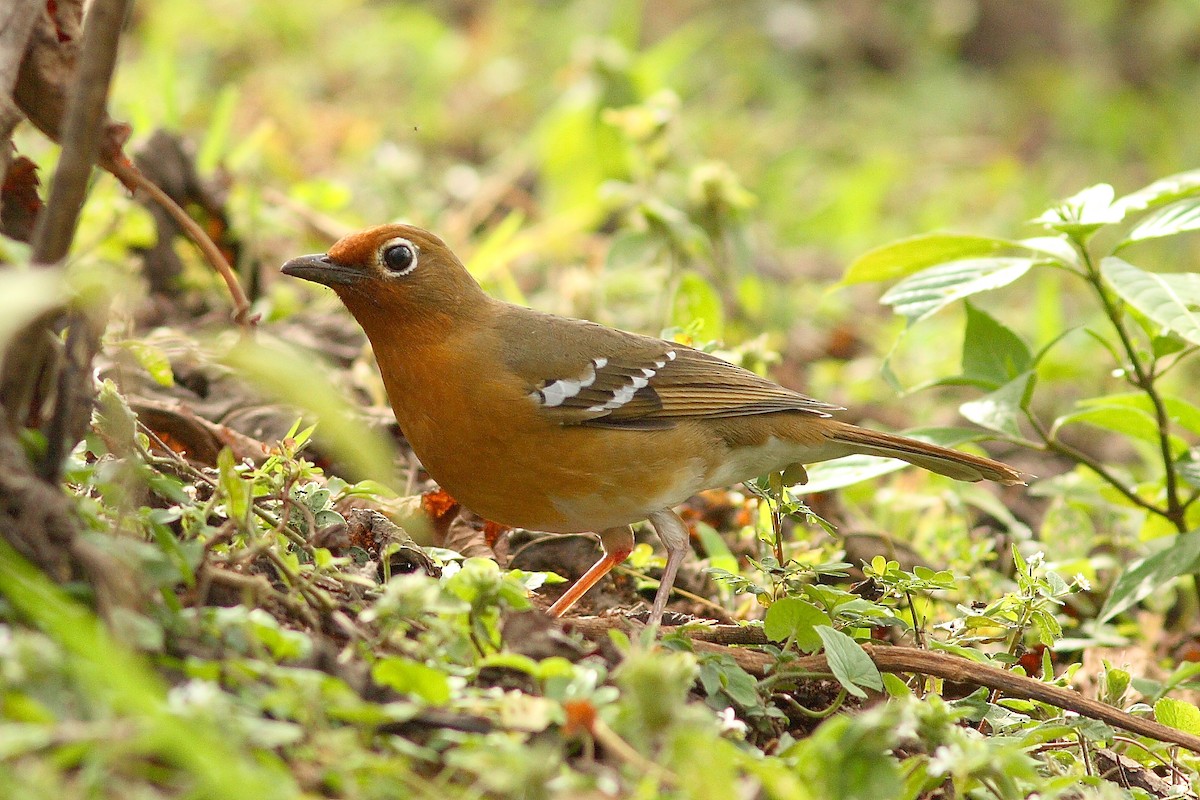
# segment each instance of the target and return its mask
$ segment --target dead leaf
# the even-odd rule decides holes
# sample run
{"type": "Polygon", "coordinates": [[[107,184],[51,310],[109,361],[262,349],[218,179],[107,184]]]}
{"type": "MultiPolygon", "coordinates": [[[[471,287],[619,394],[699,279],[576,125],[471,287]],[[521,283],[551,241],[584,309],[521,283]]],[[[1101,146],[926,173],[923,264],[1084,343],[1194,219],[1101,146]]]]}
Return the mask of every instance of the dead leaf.
{"type": "Polygon", "coordinates": [[[17,156],[10,164],[6,172],[0,192],[0,233],[19,241],[30,242],[38,215],[45,206],[37,190],[40,184],[37,174],[37,165],[31,160],[23,156],[17,156]]]}

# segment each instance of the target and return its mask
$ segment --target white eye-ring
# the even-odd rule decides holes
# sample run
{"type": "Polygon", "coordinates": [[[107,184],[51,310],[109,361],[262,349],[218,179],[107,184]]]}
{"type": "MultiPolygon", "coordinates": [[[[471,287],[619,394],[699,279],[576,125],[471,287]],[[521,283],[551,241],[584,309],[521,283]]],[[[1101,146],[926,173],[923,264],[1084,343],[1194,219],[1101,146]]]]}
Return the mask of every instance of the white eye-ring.
{"type": "Polygon", "coordinates": [[[404,238],[397,237],[389,240],[382,245],[379,251],[380,264],[390,273],[395,276],[403,276],[413,271],[418,263],[419,248],[410,241],[404,238]]]}

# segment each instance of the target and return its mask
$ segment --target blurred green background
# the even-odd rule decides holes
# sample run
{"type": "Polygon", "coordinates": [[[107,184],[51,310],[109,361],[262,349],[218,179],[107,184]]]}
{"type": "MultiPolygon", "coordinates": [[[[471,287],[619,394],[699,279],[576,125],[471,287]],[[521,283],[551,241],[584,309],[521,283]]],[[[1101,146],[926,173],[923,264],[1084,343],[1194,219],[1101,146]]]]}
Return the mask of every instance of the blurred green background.
{"type": "MultiPolygon", "coordinates": [[[[1200,162],[1200,29],[1197,2],[1001,0],[710,2],[580,0],[576,2],[177,2],[135,5],[114,89],[114,116],[131,121],[139,138],[162,126],[193,140],[202,172],[224,171],[234,226],[246,244],[241,269],[265,276],[260,306],[269,317],[289,314],[308,290],[273,275],[284,257],[324,248],[333,232],[401,218],[440,233],[490,289],[513,300],[647,332],[690,325],[697,338],[738,345],[767,330],[771,339],[752,348],[783,351],[778,378],[847,405],[882,399],[877,362],[903,324],[876,305],[881,286],[828,292],[853,257],[897,238],[941,229],[1007,236],[1034,235],[1023,223],[1059,198],[1102,180],[1124,192],[1200,162]],[[321,233],[304,223],[319,217],[338,223],[321,233]]],[[[946,373],[958,348],[926,347],[960,331],[963,318],[949,315],[908,340],[895,365],[905,385],[946,373]]],[[[1049,276],[1027,298],[1006,304],[1005,319],[1039,345],[1076,310],[1049,276]]],[[[99,230],[131,226],[119,188],[107,183],[114,202],[88,208],[99,230]]],[[[1184,269],[1196,252],[1171,243],[1166,268],[1184,269]]],[[[198,264],[191,277],[202,284],[211,279],[198,264]]]]}

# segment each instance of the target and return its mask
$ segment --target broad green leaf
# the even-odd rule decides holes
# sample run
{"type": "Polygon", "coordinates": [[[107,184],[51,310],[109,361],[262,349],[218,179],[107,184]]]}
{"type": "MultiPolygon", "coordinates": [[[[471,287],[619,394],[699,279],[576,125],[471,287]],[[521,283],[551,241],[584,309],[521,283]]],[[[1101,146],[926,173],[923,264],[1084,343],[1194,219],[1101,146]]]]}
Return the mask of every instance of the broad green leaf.
{"type": "Polygon", "coordinates": [[[959,260],[943,263],[910,276],[894,286],[880,299],[883,304],[892,306],[895,313],[905,316],[910,325],[935,313],[951,303],[978,293],[1002,287],[1024,275],[1035,264],[1032,258],[996,257],[959,260]]]}
{"type": "MultiPolygon", "coordinates": [[[[1094,405],[1062,416],[1055,420],[1052,430],[1056,431],[1063,426],[1071,424],[1086,424],[1115,432],[1156,446],[1160,442],[1158,425],[1154,416],[1145,410],[1135,407],[1116,405],[1094,405]]],[[[1186,446],[1182,439],[1172,436],[1172,447],[1177,452],[1183,450],[1186,446]]]]}
{"type": "Polygon", "coordinates": [[[1163,538],[1164,546],[1152,555],[1134,562],[1119,576],[1099,615],[1098,622],[1106,622],[1156,591],[1162,590],[1167,584],[1178,576],[1193,573],[1200,569],[1200,529],[1186,533],[1163,538]]]}
{"type": "Polygon", "coordinates": [[[1172,204],[1147,217],[1137,224],[1127,235],[1122,245],[1139,241],[1169,236],[1184,232],[1200,229],[1200,199],[1193,198],[1172,204]]]}
{"type": "MultiPolygon", "coordinates": [[[[1137,410],[1153,418],[1155,414],[1154,407],[1149,397],[1140,392],[1130,392],[1080,400],[1076,403],[1079,408],[1112,407],[1137,410]]],[[[1161,395],[1161,399],[1166,410],[1169,421],[1195,433],[1200,434],[1200,407],[1174,395],[1161,395]]]]}
{"type": "Polygon", "coordinates": [[[403,693],[415,695],[433,705],[443,705],[451,699],[451,689],[447,673],[413,660],[397,657],[383,657],[372,666],[372,677],[377,683],[403,693]]]}
{"type": "Polygon", "coordinates": [[[818,607],[797,597],[785,597],[775,602],[767,609],[764,619],[764,634],[772,641],[783,641],[793,636],[798,647],[805,652],[813,652],[821,647],[822,641],[815,629],[818,625],[828,626],[832,624],[830,617],[818,607]]]}
{"type": "Polygon", "coordinates": [[[751,709],[762,702],[758,693],[757,680],[743,669],[729,655],[706,655],[700,659],[699,681],[710,698],[722,692],[740,706],[751,709]]]}
{"type": "Polygon", "coordinates": [[[1158,700],[1154,705],[1154,714],[1156,721],[1173,728],[1195,735],[1200,735],[1200,708],[1188,702],[1169,697],[1165,697],[1158,700]]]}
{"type": "Polygon", "coordinates": [[[791,487],[792,493],[799,496],[828,491],[852,485],[898,471],[908,465],[904,462],[896,459],[863,455],[853,455],[820,463],[807,468],[809,479],[806,483],[791,487]]]}
{"type": "Polygon", "coordinates": [[[738,568],[738,559],[731,551],[723,536],[711,526],[701,521],[697,521],[693,524],[701,546],[710,567],[717,569],[723,569],[730,572],[736,572],[738,568]]]}
{"type": "Polygon", "coordinates": [[[1120,198],[1113,204],[1127,212],[1138,211],[1159,206],[1195,195],[1200,193],[1200,170],[1193,170],[1170,176],[1157,180],[1143,188],[1120,198]]]}
{"type": "Polygon", "coordinates": [[[1187,348],[1187,343],[1170,332],[1165,332],[1159,335],[1152,335],[1151,340],[1152,354],[1155,359],[1160,358],[1180,352],[1187,348]]]}
{"type": "Polygon", "coordinates": [[[1115,193],[1113,187],[1107,184],[1098,184],[1084,190],[1065,200],[1059,205],[1048,210],[1034,220],[1050,228],[1074,237],[1086,237],[1104,225],[1120,222],[1124,217],[1126,212],[1124,208],[1113,203],[1115,193]]]}
{"type": "Polygon", "coordinates": [[[1030,348],[1016,333],[990,315],[966,302],[967,322],[964,336],[962,356],[962,376],[990,389],[998,388],[1030,369],[1033,360],[1030,348]]]}
{"type": "Polygon", "coordinates": [[[978,399],[962,404],[958,411],[967,419],[983,427],[1016,439],[1022,436],[1019,425],[1019,419],[1022,415],[1022,410],[1027,406],[1035,382],[1036,374],[1031,371],[1021,374],[998,389],[978,399]]]}
{"type": "Polygon", "coordinates": [[[1200,307],[1200,274],[1190,273],[1158,274],[1144,271],[1117,257],[1106,257],[1101,264],[1101,271],[1105,279],[1121,298],[1143,314],[1193,344],[1200,345],[1200,307]]]}
{"type": "MultiPolygon", "coordinates": [[[[863,455],[853,455],[812,465],[807,468],[809,480],[803,484],[792,487],[790,491],[797,496],[828,491],[848,486],[888,474],[904,468],[909,464],[897,459],[863,455]]],[[[988,434],[976,429],[964,428],[926,428],[903,432],[908,436],[948,447],[954,447],[963,443],[989,438],[988,434]]]]}
{"type": "Polygon", "coordinates": [[[883,681],[877,667],[860,645],[847,635],[828,626],[820,625],[815,628],[825,647],[827,662],[834,676],[849,694],[864,699],[866,694],[861,687],[883,691],[883,681]]]}
{"type": "Polygon", "coordinates": [[[840,283],[846,285],[868,282],[897,280],[929,267],[951,261],[978,256],[987,256],[1012,247],[1013,243],[1005,240],[969,235],[940,233],[917,236],[905,239],[873,249],[858,258],[849,265],[840,283]]]}

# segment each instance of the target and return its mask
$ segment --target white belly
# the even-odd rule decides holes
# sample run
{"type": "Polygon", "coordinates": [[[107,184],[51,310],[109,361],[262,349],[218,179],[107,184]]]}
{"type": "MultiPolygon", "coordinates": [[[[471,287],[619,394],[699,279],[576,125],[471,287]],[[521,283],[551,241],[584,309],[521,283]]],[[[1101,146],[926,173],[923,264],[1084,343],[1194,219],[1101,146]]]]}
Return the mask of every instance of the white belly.
{"type": "Polygon", "coordinates": [[[771,436],[763,445],[748,447],[741,447],[727,455],[726,459],[709,477],[704,488],[710,488],[728,486],[756,478],[769,473],[780,471],[793,463],[808,464],[839,457],[846,454],[845,448],[831,443],[815,447],[806,446],[771,436]]]}

